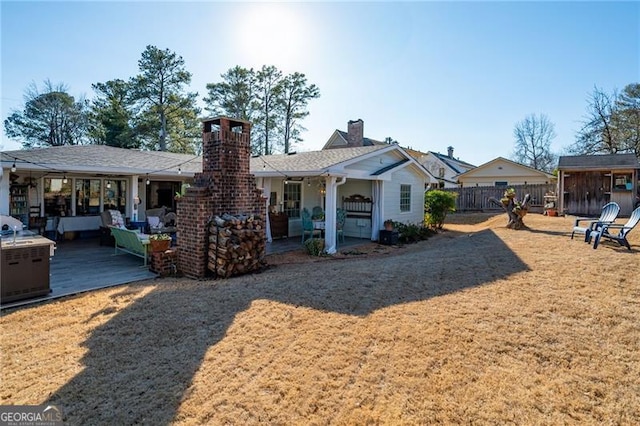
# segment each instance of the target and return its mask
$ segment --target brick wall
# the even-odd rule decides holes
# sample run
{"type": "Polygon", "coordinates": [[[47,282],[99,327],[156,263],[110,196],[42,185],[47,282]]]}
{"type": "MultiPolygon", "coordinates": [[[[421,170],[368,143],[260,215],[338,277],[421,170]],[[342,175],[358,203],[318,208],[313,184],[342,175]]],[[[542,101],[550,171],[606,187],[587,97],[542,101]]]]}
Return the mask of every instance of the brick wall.
{"type": "Polygon", "coordinates": [[[202,278],[206,275],[207,255],[207,224],[212,213],[212,201],[207,188],[191,186],[177,203],[177,232],[178,262],[179,271],[186,276],[194,278],[202,278]]]}
{"type": "Polygon", "coordinates": [[[364,125],[362,119],[351,121],[348,122],[347,131],[347,141],[349,147],[359,147],[363,146],[364,130],[364,125]]]}
{"type": "Polygon", "coordinates": [[[255,177],[250,174],[250,123],[221,117],[205,121],[203,125],[203,172],[195,175],[194,186],[187,189],[186,194],[177,202],[179,262],[179,270],[187,276],[194,278],[204,278],[207,273],[207,224],[213,216],[227,213],[232,215],[249,214],[264,216],[266,212],[265,202],[261,189],[256,188],[255,177]]]}
{"type": "Polygon", "coordinates": [[[162,277],[173,275],[177,274],[178,252],[176,248],[172,248],[163,252],[157,252],[151,253],[151,257],[150,262],[149,269],[153,272],[158,274],[162,277]]]}

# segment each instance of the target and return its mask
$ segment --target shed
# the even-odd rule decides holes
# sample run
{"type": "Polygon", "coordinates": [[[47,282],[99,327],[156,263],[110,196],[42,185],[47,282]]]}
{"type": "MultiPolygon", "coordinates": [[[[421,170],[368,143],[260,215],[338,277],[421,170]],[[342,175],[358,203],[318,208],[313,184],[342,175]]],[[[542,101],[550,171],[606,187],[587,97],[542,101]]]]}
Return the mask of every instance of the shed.
{"type": "Polygon", "coordinates": [[[627,216],[631,214],[638,195],[640,164],[635,154],[606,154],[602,155],[563,156],[559,157],[558,170],[559,208],[562,213],[575,215],[598,216],[604,204],[613,201],[620,205],[620,216],[627,216]]]}

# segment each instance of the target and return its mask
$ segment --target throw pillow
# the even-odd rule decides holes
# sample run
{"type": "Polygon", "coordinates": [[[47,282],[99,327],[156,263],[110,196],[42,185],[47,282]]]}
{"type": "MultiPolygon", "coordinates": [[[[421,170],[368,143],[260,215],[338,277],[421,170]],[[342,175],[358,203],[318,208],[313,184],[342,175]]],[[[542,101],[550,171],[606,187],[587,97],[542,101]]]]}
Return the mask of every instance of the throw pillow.
{"type": "Polygon", "coordinates": [[[113,225],[120,228],[124,228],[125,226],[124,219],[122,216],[121,212],[117,210],[109,210],[112,220],[112,225],[113,225]]]}

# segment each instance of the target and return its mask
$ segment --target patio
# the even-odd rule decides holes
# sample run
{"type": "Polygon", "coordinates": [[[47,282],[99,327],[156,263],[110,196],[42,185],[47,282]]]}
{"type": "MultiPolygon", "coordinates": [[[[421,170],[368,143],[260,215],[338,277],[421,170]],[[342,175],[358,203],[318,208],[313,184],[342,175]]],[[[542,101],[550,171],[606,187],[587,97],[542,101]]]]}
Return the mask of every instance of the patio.
{"type": "MultiPolygon", "coordinates": [[[[100,246],[98,238],[88,238],[69,241],[57,241],[55,255],[51,258],[50,271],[50,283],[51,293],[46,296],[12,302],[0,306],[0,310],[22,306],[99,289],[120,285],[132,282],[156,278],[158,276],[142,265],[142,259],[126,254],[114,255],[114,247],[100,246]]],[[[284,253],[303,249],[299,236],[275,240],[271,243],[267,243],[267,255],[284,253]]],[[[344,243],[340,244],[339,248],[351,247],[370,242],[366,239],[352,238],[346,237],[344,243]]]]}

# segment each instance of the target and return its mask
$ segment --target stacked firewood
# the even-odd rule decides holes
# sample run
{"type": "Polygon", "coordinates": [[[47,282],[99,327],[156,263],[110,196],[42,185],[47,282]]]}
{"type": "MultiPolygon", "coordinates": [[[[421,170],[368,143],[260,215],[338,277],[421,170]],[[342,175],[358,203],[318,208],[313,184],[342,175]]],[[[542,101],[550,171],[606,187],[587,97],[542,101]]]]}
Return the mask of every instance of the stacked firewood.
{"type": "Polygon", "coordinates": [[[249,216],[225,214],[221,216],[215,216],[209,226],[209,236],[208,269],[213,272],[219,277],[227,277],[252,272],[261,269],[265,264],[266,247],[263,218],[256,215],[249,216]]]}

